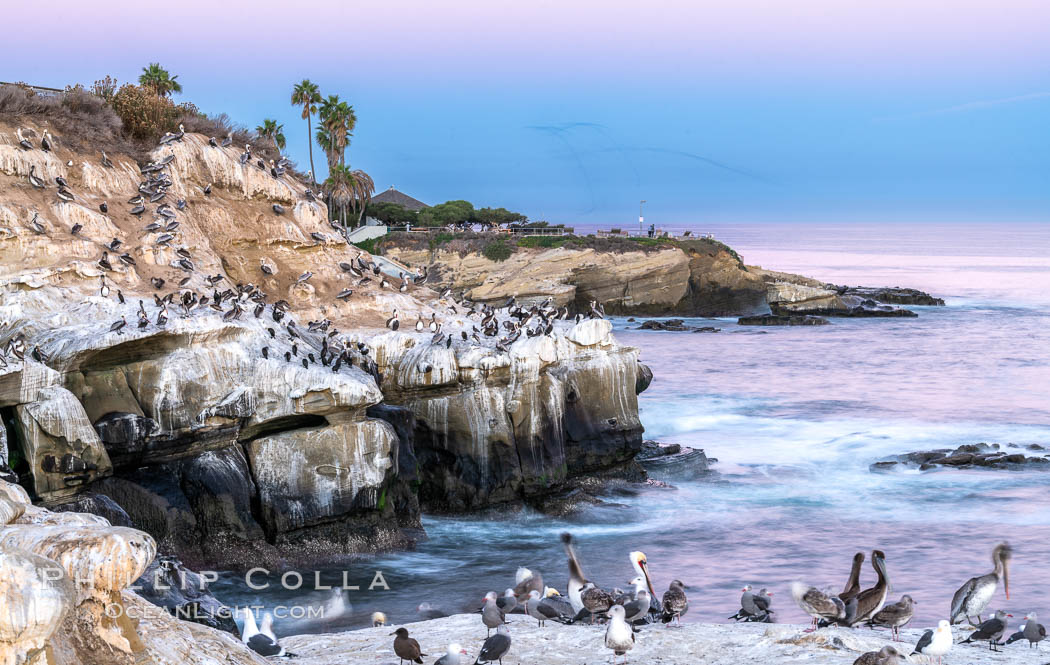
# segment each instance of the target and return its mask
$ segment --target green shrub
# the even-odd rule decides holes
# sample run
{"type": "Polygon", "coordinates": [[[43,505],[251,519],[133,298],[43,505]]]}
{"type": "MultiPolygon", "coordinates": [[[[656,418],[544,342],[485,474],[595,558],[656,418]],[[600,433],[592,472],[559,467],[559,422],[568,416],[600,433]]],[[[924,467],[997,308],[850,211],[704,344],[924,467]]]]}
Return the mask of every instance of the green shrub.
{"type": "Polygon", "coordinates": [[[514,253],[514,247],[507,244],[503,238],[499,238],[486,244],[483,250],[484,256],[490,260],[496,262],[502,262],[508,259],[514,253]]]}

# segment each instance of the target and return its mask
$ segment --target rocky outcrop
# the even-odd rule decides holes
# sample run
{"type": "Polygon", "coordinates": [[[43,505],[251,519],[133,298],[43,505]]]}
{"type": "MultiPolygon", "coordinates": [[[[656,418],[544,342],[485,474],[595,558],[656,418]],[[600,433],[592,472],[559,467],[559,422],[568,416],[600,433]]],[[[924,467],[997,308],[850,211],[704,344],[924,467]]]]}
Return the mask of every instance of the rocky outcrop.
{"type": "Polygon", "coordinates": [[[470,336],[479,317],[411,280],[401,290],[353,272],[370,263],[369,255],[343,242],[328,224],[324,204],[306,198],[303,184],[238,161],[239,148],[215,148],[195,134],[154,151],[148,177],[167,174],[162,199],[172,210],[150,203],[140,219],[123,203],[147,178],[129,158],[113,154],[114,168],[102,168],[96,155],[73,153],[60,146],[52,155],[11,145],[9,127],[0,129],[0,350],[0,409],[19,480],[40,504],[63,510],[87,510],[149,533],[161,551],[190,566],[243,566],[409,546],[420,528],[420,509],[463,510],[529,498],[578,476],[628,465],[641,442],[636,395],[652,379],[639,370],[636,350],[618,345],[607,321],[559,322],[536,336],[470,336]],[[412,330],[408,315],[433,323],[452,339],[412,330]],[[75,200],[56,201],[54,177],[66,178],[75,200]],[[406,324],[396,333],[382,326],[395,310],[406,324]],[[34,165],[46,188],[31,188],[26,177],[34,165]]]}
{"type": "Polygon", "coordinates": [[[898,287],[847,287],[824,283],[802,276],[764,270],[752,267],[752,271],[761,276],[767,283],[767,299],[771,313],[778,315],[809,315],[862,318],[917,317],[916,312],[896,307],[896,305],[943,306],[945,301],[918,290],[898,287]]]}
{"type": "Polygon", "coordinates": [[[759,326],[804,326],[825,325],[829,324],[828,320],[817,316],[801,315],[785,315],[768,314],[756,316],[742,317],[738,318],[738,325],[759,326]]]}
{"type": "Polygon", "coordinates": [[[388,419],[411,437],[413,459],[399,461],[399,469],[410,463],[415,467],[407,471],[419,489],[418,497],[425,510],[456,511],[529,498],[559,487],[574,475],[620,466],[632,460],[641,443],[641,427],[637,413],[638,366],[636,349],[617,345],[607,320],[595,319],[579,323],[557,322],[554,335],[518,339],[502,354],[493,355],[472,347],[445,349],[414,333],[392,332],[366,339],[379,368],[385,401],[412,413],[409,420],[398,412],[373,412],[388,419]]]}
{"type": "Polygon", "coordinates": [[[963,469],[977,468],[994,469],[1011,469],[1028,468],[1044,470],[1050,470],[1050,449],[1036,444],[1021,446],[1013,444],[978,443],[976,444],[965,444],[954,449],[944,449],[910,452],[873,463],[870,467],[871,471],[882,472],[917,468],[924,471],[945,467],[963,469]]]}
{"type": "Polygon", "coordinates": [[[704,239],[678,241],[655,247],[640,244],[625,251],[623,247],[589,247],[583,238],[575,244],[550,249],[519,247],[506,261],[494,262],[477,250],[455,240],[434,250],[399,243],[396,239],[382,243],[383,255],[415,266],[428,265],[431,274],[430,283],[460,292],[476,302],[501,303],[512,295],[525,302],[540,301],[550,297],[557,306],[568,306],[573,311],[588,312],[590,301],[598,301],[610,314],[715,316],[748,313],[765,309],[765,284],[760,276],[750,273],[731,250],[720,243],[704,239]]]}
{"type": "Polygon", "coordinates": [[[21,487],[0,481],[0,582],[0,597],[5,601],[0,616],[0,665],[119,665],[192,663],[198,665],[260,665],[264,662],[231,636],[205,627],[182,624],[162,609],[144,601],[128,588],[146,571],[156,552],[156,544],[147,533],[114,525],[99,516],[76,513],[55,513],[29,504],[29,497],[21,487]],[[15,506],[14,517],[3,508],[15,506]]]}

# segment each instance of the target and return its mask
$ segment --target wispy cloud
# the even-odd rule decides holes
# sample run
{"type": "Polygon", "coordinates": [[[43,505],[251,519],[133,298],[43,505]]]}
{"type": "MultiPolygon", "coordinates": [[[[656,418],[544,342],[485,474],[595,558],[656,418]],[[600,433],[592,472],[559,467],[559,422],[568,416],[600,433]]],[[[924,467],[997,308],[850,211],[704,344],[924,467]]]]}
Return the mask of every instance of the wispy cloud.
{"type": "Polygon", "coordinates": [[[1002,98],[973,101],[951,106],[911,113],[879,117],[875,120],[889,120],[893,119],[927,117],[967,112],[1050,98],[1050,91],[1039,91],[1027,94],[1002,98]]]}

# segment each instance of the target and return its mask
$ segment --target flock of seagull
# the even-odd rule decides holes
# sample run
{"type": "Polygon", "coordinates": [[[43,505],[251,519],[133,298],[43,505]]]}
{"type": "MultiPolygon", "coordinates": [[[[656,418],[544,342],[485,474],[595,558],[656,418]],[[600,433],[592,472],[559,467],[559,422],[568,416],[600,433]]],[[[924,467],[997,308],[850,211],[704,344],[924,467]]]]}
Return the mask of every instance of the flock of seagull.
{"type": "MultiPolygon", "coordinates": [[[[689,608],[685,584],[674,579],[658,601],[650,575],[646,555],[640,551],[630,552],[629,559],[636,575],[630,582],[633,591],[600,589],[585,576],[570,533],[560,536],[568,559],[567,597],[545,583],[542,575],[523,567],[516,570],[515,585],[500,595],[491,590],[484,596],[479,613],[487,634],[474,664],[501,662],[513,645],[505,615],[518,610],[537,621],[540,628],[550,621],[566,624],[605,623],[604,646],[612,651],[614,663],[633,649],[644,625],[661,622],[669,628],[678,625],[689,608]]],[[[993,571],[969,579],[953,596],[950,619],[941,620],[936,628],[925,631],[910,654],[922,654],[939,663],[956,643],[951,626],[968,621],[975,628],[960,644],[987,642],[993,651],[1001,645],[1027,641],[1030,647],[1037,647],[1047,634],[1034,612],[1027,614],[1020,629],[1007,637],[1009,614],[1000,609],[986,620],[981,620],[1002,582],[1008,599],[1010,546],[1004,542],[993,549],[993,571]]],[[[886,603],[889,586],[885,553],[875,550],[870,558],[878,579],[871,588],[862,588],[860,581],[865,554],[856,553],[846,585],[838,595],[799,583],[792,584],[792,596],[800,608],[814,619],[807,633],[829,626],[889,628],[895,642],[900,642],[899,631],[913,618],[915,602],[908,594],[892,605],[886,603]]],[[[728,619],[749,622],[773,622],[772,593],[748,585],[742,588],[739,611],[728,619]]],[[[394,631],[393,649],[400,662],[423,664],[426,654],[404,626],[394,631]]],[[[864,654],[855,660],[853,665],[900,665],[905,652],[892,645],[864,654]]],[[[468,652],[457,642],[452,642],[434,665],[468,665],[468,652]]],[[[387,625],[386,615],[378,611],[371,616],[374,627],[387,625]]],[[[425,619],[445,615],[437,611],[429,615],[430,605],[419,606],[425,619]]]]}

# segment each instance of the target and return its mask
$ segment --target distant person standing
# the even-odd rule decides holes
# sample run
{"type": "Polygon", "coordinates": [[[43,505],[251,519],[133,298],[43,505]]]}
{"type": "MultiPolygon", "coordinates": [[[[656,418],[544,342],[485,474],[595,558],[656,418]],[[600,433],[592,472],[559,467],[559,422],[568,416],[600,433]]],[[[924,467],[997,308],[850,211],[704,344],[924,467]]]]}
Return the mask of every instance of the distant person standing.
{"type": "Polygon", "coordinates": [[[649,238],[653,238],[655,233],[655,226],[654,224],[650,224],[648,231],[648,236],[649,238]]]}

